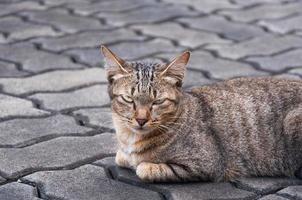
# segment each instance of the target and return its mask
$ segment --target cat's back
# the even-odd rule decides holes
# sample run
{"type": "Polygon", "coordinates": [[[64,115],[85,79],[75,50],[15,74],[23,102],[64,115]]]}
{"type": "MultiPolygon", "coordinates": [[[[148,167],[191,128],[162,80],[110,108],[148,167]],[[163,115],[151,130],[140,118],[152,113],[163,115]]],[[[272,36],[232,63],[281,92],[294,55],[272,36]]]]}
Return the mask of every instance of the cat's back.
{"type": "Polygon", "coordinates": [[[218,83],[213,85],[192,89],[191,95],[195,96],[199,103],[194,107],[201,108],[197,115],[202,118],[211,118],[214,123],[219,124],[224,124],[226,128],[230,128],[229,124],[233,125],[233,129],[235,123],[242,122],[241,124],[235,124],[242,127],[244,123],[252,129],[254,125],[261,126],[273,125],[279,121],[284,119],[287,113],[296,108],[302,106],[302,81],[298,80],[284,80],[267,77],[264,78],[239,78],[218,83]]]}
{"type": "Polygon", "coordinates": [[[214,102],[218,102],[223,101],[224,105],[229,104],[237,103],[241,103],[244,101],[250,101],[257,104],[269,103],[278,102],[283,104],[287,102],[292,105],[302,103],[302,80],[293,80],[279,79],[267,77],[262,77],[260,78],[239,78],[230,80],[207,86],[192,89],[191,94],[198,97],[203,98],[207,98],[207,100],[211,100],[214,102]]]}
{"type": "MultiPolygon", "coordinates": [[[[239,169],[242,171],[256,175],[271,175],[290,174],[288,170],[292,173],[300,162],[296,162],[295,151],[291,152],[295,147],[289,150],[285,144],[286,133],[284,131],[284,121],[291,111],[301,112],[302,104],[302,81],[296,80],[283,80],[271,78],[239,78],[211,85],[193,89],[191,93],[199,103],[195,118],[199,118],[207,122],[209,129],[219,140],[220,145],[228,155],[228,161],[229,165],[241,166],[244,161],[248,161],[250,167],[239,169]],[[272,170],[277,168],[282,170],[272,170]],[[267,166],[273,166],[269,169],[267,166]]],[[[293,140],[294,137],[288,140],[293,140]]]]}

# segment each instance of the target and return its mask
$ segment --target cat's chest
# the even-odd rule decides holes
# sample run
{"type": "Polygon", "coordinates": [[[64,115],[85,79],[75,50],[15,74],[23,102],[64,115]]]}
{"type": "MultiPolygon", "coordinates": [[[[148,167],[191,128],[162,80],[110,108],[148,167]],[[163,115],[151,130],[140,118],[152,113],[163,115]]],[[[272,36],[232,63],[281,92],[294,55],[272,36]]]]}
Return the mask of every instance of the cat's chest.
{"type": "Polygon", "coordinates": [[[138,150],[138,148],[135,144],[137,140],[137,137],[133,134],[129,135],[126,139],[125,138],[122,146],[124,152],[126,153],[124,154],[130,155],[134,153],[138,150]]]}
{"type": "Polygon", "coordinates": [[[149,141],[141,140],[138,136],[134,135],[129,135],[126,137],[118,137],[120,146],[119,144],[120,149],[123,153],[123,157],[131,166],[136,167],[139,163],[144,162],[149,162],[155,159],[153,157],[152,149],[145,150],[147,149],[145,148],[149,146],[149,141]]]}

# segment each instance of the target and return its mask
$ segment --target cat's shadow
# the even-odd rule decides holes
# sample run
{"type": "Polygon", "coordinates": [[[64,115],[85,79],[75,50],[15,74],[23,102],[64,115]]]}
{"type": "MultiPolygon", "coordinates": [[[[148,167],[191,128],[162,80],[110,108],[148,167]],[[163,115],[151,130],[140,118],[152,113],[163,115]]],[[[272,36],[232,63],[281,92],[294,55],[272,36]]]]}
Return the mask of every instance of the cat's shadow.
{"type": "Polygon", "coordinates": [[[163,182],[151,183],[142,181],[136,174],[134,170],[128,168],[120,167],[116,165],[109,167],[110,175],[115,179],[124,182],[136,185],[143,186],[141,185],[150,186],[170,186],[175,185],[173,186],[182,185],[199,184],[201,183],[206,184],[210,184],[211,182],[194,181],[182,182],[163,182]]]}
{"type": "MultiPolygon", "coordinates": [[[[113,178],[118,180],[120,181],[134,183],[141,185],[175,185],[194,184],[198,184],[202,183],[205,184],[209,184],[213,182],[210,182],[197,181],[179,182],[166,182],[152,183],[144,182],[135,174],[134,170],[122,167],[120,167],[116,165],[108,167],[113,178]]],[[[296,178],[301,180],[302,182],[302,166],[295,174],[296,178]]],[[[285,177],[250,177],[253,178],[260,178],[264,179],[269,178],[274,178],[278,179],[287,178],[285,177]]],[[[235,184],[238,183],[239,180],[235,180],[229,183],[235,184]]]]}
{"type": "MultiPolygon", "coordinates": [[[[287,187],[291,185],[302,185],[302,180],[297,179],[293,178],[275,177],[266,177],[244,178],[237,181],[231,182],[221,182],[217,183],[209,182],[201,182],[163,183],[148,183],[141,181],[139,177],[135,173],[135,171],[127,168],[119,167],[115,164],[113,158],[107,160],[106,164],[102,162],[102,166],[106,168],[109,176],[115,180],[131,185],[140,187],[149,190],[155,191],[168,198],[169,197],[175,195],[178,197],[187,198],[187,195],[195,197],[193,198],[198,198],[205,195],[205,196],[210,195],[211,198],[215,197],[214,199],[219,197],[221,195],[230,195],[230,199],[234,195],[247,195],[251,198],[256,198],[257,195],[264,195],[272,193],[287,187]]],[[[300,172],[301,176],[302,171],[300,172]]]]}

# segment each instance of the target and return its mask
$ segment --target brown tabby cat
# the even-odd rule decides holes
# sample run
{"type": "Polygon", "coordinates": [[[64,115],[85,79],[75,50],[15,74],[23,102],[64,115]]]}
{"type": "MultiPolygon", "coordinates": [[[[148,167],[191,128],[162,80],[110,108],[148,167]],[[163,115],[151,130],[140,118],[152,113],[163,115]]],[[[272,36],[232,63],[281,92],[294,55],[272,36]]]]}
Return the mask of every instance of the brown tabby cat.
{"type": "Polygon", "coordinates": [[[111,98],[114,125],[116,129],[119,147],[116,157],[116,163],[121,166],[135,169],[137,174],[142,180],[152,182],[179,181],[222,181],[233,180],[239,177],[256,176],[284,176],[293,177],[302,165],[302,81],[292,80],[278,80],[270,78],[240,78],[194,89],[189,92],[184,92],[181,87],[185,72],[185,67],[191,54],[187,51],[168,64],[136,62],[127,62],[118,57],[107,48],[102,45],[102,51],[106,61],[106,67],[108,74],[109,86],[108,91],[111,98]]]}

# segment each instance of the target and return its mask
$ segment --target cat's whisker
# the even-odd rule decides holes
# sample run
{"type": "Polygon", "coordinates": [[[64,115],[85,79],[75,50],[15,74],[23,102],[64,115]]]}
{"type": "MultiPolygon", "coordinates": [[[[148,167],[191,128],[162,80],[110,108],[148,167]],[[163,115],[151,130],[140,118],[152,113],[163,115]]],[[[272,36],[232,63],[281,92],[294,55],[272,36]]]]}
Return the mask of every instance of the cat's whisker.
{"type": "Polygon", "coordinates": [[[127,123],[131,123],[131,121],[127,119],[121,118],[122,119],[117,119],[118,121],[124,123],[122,124],[127,123]]]}
{"type": "Polygon", "coordinates": [[[156,127],[157,129],[158,130],[162,133],[164,134],[166,130],[165,131],[162,127],[158,126],[156,127]]]}

